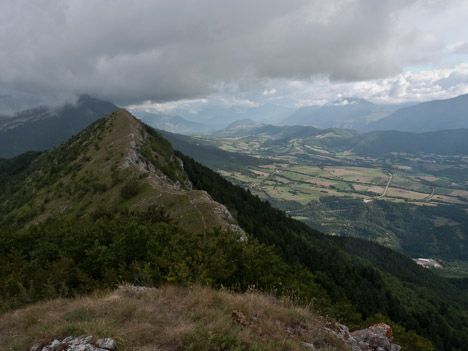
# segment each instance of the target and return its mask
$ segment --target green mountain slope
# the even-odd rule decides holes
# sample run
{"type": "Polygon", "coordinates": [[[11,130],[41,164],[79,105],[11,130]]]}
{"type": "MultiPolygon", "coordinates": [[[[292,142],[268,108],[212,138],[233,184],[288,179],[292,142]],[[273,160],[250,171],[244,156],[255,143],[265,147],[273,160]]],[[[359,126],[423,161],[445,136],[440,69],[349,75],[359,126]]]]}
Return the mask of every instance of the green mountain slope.
{"type": "Polygon", "coordinates": [[[183,284],[199,283],[245,291],[252,286],[276,294],[287,294],[305,303],[312,302],[322,313],[334,316],[356,329],[381,314],[431,340],[438,350],[465,350],[468,344],[467,292],[462,288],[419,267],[408,258],[370,242],[353,241],[341,242],[327,236],[292,218],[179,152],[174,152],[167,140],[122,109],[96,122],[79,134],[52,150],[0,162],[1,177],[8,180],[0,189],[0,281],[0,303],[5,309],[41,299],[87,292],[100,287],[113,287],[123,281],[135,284],[158,285],[168,282],[183,284]],[[237,224],[250,236],[246,242],[237,224]]]}
{"type": "Polygon", "coordinates": [[[216,203],[204,192],[191,190],[191,186],[181,166],[180,160],[174,157],[170,144],[152,129],[144,125],[124,110],[119,110],[96,122],[58,147],[40,154],[28,154],[0,163],[0,168],[4,165],[5,169],[0,176],[4,181],[1,186],[0,201],[0,226],[23,227],[28,224],[42,222],[53,215],[64,215],[75,217],[86,215],[101,208],[143,210],[153,206],[164,206],[170,217],[177,219],[177,223],[192,230],[200,231],[216,226],[237,228],[235,221],[222,205],[216,203]]]}

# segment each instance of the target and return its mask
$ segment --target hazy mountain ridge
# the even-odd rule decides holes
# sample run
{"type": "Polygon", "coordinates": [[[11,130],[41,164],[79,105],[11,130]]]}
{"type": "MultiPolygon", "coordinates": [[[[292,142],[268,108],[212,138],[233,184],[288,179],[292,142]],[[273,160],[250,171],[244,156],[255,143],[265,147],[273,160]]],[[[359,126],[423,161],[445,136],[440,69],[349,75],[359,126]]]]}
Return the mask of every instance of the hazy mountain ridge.
{"type": "Polygon", "coordinates": [[[207,132],[208,128],[205,124],[197,122],[190,121],[176,115],[175,116],[161,113],[157,113],[142,112],[136,111],[135,116],[143,121],[143,122],[156,129],[164,130],[170,132],[183,134],[187,135],[198,134],[207,132]]]}
{"type": "Polygon", "coordinates": [[[118,109],[118,107],[111,103],[86,96],[81,96],[76,105],[66,105],[62,108],[52,109],[44,107],[21,112],[12,117],[0,120],[0,157],[11,157],[29,151],[42,151],[53,147],[64,141],[80,131],[93,122],[118,109]]]}
{"type": "Polygon", "coordinates": [[[309,125],[321,128],[340,127],[351,127],[355,124],[370,117],[370,116],[376,109],[376,105],[364,99],[352,98],[344,97],[319,107],[314,106],[310,107],[303,107],[284,120],[283,123],[290,125],[309,125]]]}
{"type": "Polygon", "coordinates": [[[374,122],[365,127],[366,130],[388,130],[411,131],[435,131],[451,129],[468,128],[468,93],[454,98],[443,100],[435,100],[400,109],[387,117],[374,122]]]}
{"type": "Polygon", "coordinates": [[[330,102],[321,106],[310,106],[302,107],[282,121],[282,124],[291,125],[298,125],[313,126],[321,128],[343,128],[360,130],[364,129],[367,124],[387,116],[402,107],[409,104],[376,104],[364,99],[348,97],[341,98],[330,102]]]}

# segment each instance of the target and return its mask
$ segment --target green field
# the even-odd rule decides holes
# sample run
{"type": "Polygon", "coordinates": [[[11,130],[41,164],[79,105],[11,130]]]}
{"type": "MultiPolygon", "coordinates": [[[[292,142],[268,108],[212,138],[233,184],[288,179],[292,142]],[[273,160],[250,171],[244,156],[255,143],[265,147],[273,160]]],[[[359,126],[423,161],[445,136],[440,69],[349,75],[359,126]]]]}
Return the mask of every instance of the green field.
{"type": "Polygon", "coordinates": [[[322,145],[315,145],[320,141],[327,139],[327,135],[316,138],[296,138],[288,140],[273,140],[263,136],[212,138],[205,138],[202,142],[214,145],[223,150],[240,153],[256,157],[270,157],[272,163],[261,167],[251,166],[237,172],[224,173],[222,169],[217,170],[230,180],[249,188],[257,193],[262,193],[277,200],[296,201],[302,204],[329,196],[343,196],[361,199],[367,202],[377,199],[396,202],[408,202],[416,204],[459,204],[468,206],[468,184],[460,180],[459,169],[468,170],[465,156],[418,155],[403,153],[391,153],[375,157],[366,157],[342,150],[332,145],[327,149],[322,145]],[[387,192],[383,193],[391,175],[391,180],[387,192]],[[452,177],[449,171],[456,169],[452,177]]]}
{"type": "Polygon", "coordinates": [[[360,237],[376,241],[413,257],[432,257],[450,263],[435,272],[449,277],[468,276],[465,264],[468,260],[468,252],[463,248],[468,246],[468,164],[466,156],[460,155],[413,154],[400,152],[382,153],[370,156],[343,149],[337,140],[327,141],[327,137],[313,138],[276,139],[263,135],[259,136],[214,138],[199,138],[199,142],[263,160],[262,164],[242,166],[233,171],[217,167],[217,171],[230,180],[249,189],[252,193],[284,210],[292,216],[328,234],[360,237]]]}

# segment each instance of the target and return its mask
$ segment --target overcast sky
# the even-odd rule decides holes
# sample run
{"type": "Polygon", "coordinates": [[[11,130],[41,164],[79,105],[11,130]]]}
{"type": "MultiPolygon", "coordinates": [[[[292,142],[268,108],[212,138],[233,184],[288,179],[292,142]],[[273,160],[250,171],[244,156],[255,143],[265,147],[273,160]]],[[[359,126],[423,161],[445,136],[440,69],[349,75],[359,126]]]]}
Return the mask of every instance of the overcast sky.
{"type": "Polygon", "coordinates": [[[448,98],[468,92],[468,0],[233,0],[0,0],[0,113],[38,104],[57,104],[83,93],[112,101],[122,106],[142,106],[146,109],[166,111],[184,106],[196,113],[199,107],[208,104],[255,106],[273,102],[279,105],[300,106],[323,103],[341,96],[363,97],[375,102],[423,101],[438,98],[448,98]]]}

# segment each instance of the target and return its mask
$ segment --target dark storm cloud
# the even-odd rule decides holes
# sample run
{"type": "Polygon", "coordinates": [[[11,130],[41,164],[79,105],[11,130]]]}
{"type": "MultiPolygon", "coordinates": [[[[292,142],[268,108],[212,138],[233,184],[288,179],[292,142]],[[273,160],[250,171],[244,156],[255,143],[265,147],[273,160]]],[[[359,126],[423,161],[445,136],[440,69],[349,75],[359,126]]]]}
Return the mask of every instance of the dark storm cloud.
{"type": "Polygon", "coordinates": [[[124,0],[78,0],[74,1],[54,0],[13,0],[3,2],[0,14],[0,86],[4,95],[9,91],[46,97],[59,96],[65,98],[77,93],[86,93],[125,104],[138,102],[143,100],[164,101],[200,96],[211,92],[221,85],[234,85],[250,87],[265,78],[283,78],[306,79],[314,75],[325,75],[337,80],[357,80],[382,77],[398,72],[406,57],[401,38],[392,31],[399,14],[412,1],[338,0],[317,1],[305,0],[259,0],[255,1],[185,0],[134,1],[124,0]]]}

